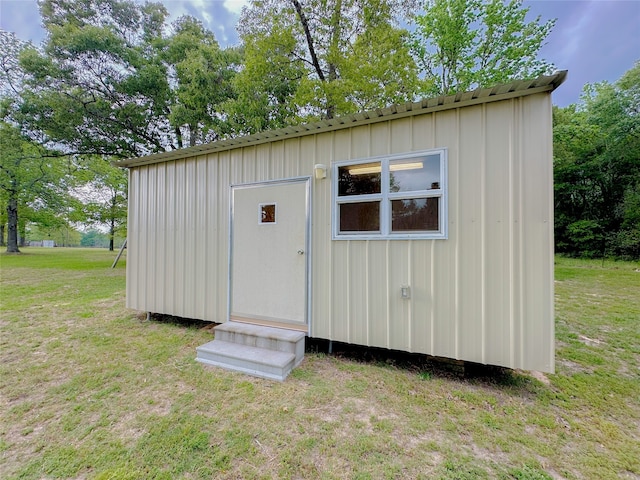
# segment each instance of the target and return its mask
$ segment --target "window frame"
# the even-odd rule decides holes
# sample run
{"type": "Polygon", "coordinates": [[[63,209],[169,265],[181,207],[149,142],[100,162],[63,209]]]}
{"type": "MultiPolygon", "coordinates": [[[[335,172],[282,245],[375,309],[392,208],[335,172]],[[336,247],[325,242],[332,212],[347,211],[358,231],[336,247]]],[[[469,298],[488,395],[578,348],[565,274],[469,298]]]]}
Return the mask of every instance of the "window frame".
{"type": "Polygon", "coordinates": [[[334,162],[332,166],[332,240],[396,240],[419,239],[448,239],[448,157],[446,148],[436,148],[405,153],[364,158],[334,162]],[[390,162],[400,160],[408,160],[433,155],[440,155],[440,189],[393,192],[390,191],[390,162]],[[392,223],[391,200],[422,199],[426,198],[439,198],[438,207],[438,217],[439,231],[431,231],[401,232],[395,233],[391,231],[392,223]],[[338,196],[339,167],[354,166],[380,161],[381,167],[381,192],[374,194],[338,196]],[[340,205],[350,203],[363,203],[363,202],[380,201],[380,232],[369,231],[340,233],[340,205]]]}

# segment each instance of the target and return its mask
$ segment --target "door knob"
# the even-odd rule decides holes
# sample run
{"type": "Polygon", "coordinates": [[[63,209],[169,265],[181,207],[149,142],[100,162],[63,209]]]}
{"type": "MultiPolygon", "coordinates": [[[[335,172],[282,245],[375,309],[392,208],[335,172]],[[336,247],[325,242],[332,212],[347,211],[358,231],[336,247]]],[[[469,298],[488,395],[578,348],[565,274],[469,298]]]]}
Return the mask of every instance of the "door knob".
{"type": "Polygon", "coordinates": [[[301,249],[296,252],[300,255],[303,255],[304,254],[304,250],[301,249]]]}

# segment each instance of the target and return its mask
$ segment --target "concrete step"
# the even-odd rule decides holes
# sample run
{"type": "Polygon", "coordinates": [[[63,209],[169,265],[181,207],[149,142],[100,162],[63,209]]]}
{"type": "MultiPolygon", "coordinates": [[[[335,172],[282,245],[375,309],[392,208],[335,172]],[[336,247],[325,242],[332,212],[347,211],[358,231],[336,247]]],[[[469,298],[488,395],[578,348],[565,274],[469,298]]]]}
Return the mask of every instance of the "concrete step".
{"type": "Polygon", "coordinates": [[[304,356],[305,346],[305,334],[301,332],[279,328],[262,326],[230,321],[215,327],[214,332],[216,340],[255,347],[280,352],[291,353],[295,355],[295,366],[299,365],[304,356]]]}
{"type": "Polygon", "coordinates": [[[204,364],[232,370],[267,379],[283,381],[295,366],[296,357],[293,353],[271,350],[248,345],[232,343],[216,339],[208,343],[196,348],[197,354],[196,360],[204,364]]]}

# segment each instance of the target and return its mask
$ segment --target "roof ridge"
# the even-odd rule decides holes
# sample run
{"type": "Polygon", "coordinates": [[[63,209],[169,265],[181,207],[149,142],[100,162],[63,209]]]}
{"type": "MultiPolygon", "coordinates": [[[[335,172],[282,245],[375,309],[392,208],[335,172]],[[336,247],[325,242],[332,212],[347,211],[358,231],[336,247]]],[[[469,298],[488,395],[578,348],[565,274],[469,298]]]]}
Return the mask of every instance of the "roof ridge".
{"type": "Polygon", "coordinates": [[[287,126],[280,128],[189,147],[113,162],[117,167],[132,167],[163,162],[246,146],[261,144],[277,138],[291,138],[337,130],[343,128],[369,124],[413,115],[518,97],[541,92],[551,92],[557,88],[565,81],[568,71],[562,70],[549,75],[542,75],[536,78],[519,80],[483,88],[479,87],[473,90],[423,99],[413,102],[407,102],[319,121],[287,126]]]}

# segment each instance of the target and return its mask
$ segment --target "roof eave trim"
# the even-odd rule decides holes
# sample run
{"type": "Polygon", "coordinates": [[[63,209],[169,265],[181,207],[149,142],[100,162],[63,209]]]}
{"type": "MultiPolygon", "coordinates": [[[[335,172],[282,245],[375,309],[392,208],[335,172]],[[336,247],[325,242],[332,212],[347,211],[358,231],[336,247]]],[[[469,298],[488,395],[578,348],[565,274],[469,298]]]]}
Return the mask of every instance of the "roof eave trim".
{"type": "MultiPolygon", "coordinates": [[[[379,109],[372,112],[365,112],[327,121],[298,125],[281,129],[212,143],[207,146],[203,145],[154,154],[148,156],[118,161],[113,164],[119,167],[130,168],[194,157],[231,150],[242,147],[255,146],[275,141],[335,131],[347,128],[366,125],[418,115],[488,103],[553,91],[566,80],[567,70],[555,73],[551,81],[546,81],[542,86],[511,90],[503,93],[481,95],[487,89],[479,89],[470,93],[472,97],[464,99],[464,93],[449,97],[443,96],[418,102],[404,104],[403,111],[398,112],[397,108],[385,113],[385,109],[379,109]],[[456,101],[444,102],[454,96],[456,101]]],[[[539,83],[535,79],[533,85],[539,83]]]]}

